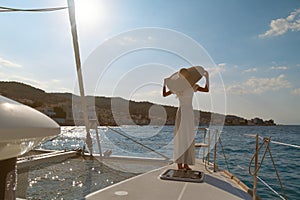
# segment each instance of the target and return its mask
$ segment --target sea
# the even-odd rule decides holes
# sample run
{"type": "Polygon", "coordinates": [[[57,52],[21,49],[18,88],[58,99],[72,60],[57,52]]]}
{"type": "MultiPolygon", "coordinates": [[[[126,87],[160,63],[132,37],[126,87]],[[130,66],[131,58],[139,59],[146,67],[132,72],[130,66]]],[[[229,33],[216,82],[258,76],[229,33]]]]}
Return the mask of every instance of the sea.
{"type": "MultiPolygon", "coordinates": [[[[255,138],[251,136],[258,134],[260,136],[259,143],[261,150],[259,154],[259,165],[261,166],[258,172],[258,194],[263,199],[282,199],[284,196],[283,190],[284,190],[287,199],[295,200],[300,198],[300,126],[284,125],[279,125],[275,126],[237,126],[209,127],[211,138],[210,143],[214,146],[214,136],[218,131],[217,150],[217,163],[220,168],[228,170],[246,184],[249,188],[253,188],[253,177],[248,173],[254,171],[253,164],[249,163],[255,154],[255,138]],[[270,142],[268,146],[265,142],[264,138],[268,138],[270,142]],[[280,181],[284,189],[282,190],[280,186],[280,181]],[[276,176],[278,172],[279,178],[276,176]]],[[[100,136],[101,148],[102,153],[108,153],[114,155],[141,157],[153,157],[160,158],[162,154],[172,159],[173,153],[173,138],[174,126],[127,126],[109,127],[99,126],[97,131],[100,136]]],[[[40,145],[38,148],[50,150],[72,150],[84,147],[86,131],[84,127],[66,126],[61,128],[61,134],[57,137],[50,140],[40,145]]],[[[99,151],[95,129],[90,131],[93,143],[93,153],[99,153],[99,151]]],[[[203,142],[203,130],[198,130],[196,134],[196,142],[203,142]]],[[[196,157],[201,158],[208,155],[200,149],[196,151],[196,157]]],[[[213,147],[211,149],[210,158],[212,158],[213,147]]]]}

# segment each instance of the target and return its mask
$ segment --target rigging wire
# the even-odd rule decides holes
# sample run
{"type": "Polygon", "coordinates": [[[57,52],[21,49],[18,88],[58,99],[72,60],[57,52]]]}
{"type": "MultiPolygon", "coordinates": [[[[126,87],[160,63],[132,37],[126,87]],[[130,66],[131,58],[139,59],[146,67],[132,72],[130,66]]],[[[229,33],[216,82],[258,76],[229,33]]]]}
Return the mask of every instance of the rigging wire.
{"type": "Polygon", "coordinates": [[[226,156],[225,153],[224,149],[222,144],[221,137],[219,137],[219,142],[221,146],[223,155],[224,157],[228,172],[230,172],[229,167],[228,161],[226,156]]]}
{"type": "Polygon", "coordinates": [[[0,12],[48,12],[62,10],[69,8],[67,7],[60,7],[46,8],[30,9],[22,9],[16,8],[6,7],[0,6],[0,12]]]}
{"type": "Polygon", "coordinates": [[[139,142],[124,134],[119,131],[116,130],[108,126],[107,127],[108,129],[128,139],[132,141],[137,144],[138,144],[147,149],[163,157],[168,160],[170,159],[170,158],[164,155],[149,147],[139,142]]]}
{"type": "Polygon", "coordinates": [[[268,184],[261,178],[259,176],[255,176],[259,179],[257,180],[260,180],[262,184],[263,184],[274,193],[280,197],[280,198],[284,200],[287,198],[285,198],[276,191],[268,184]]]}

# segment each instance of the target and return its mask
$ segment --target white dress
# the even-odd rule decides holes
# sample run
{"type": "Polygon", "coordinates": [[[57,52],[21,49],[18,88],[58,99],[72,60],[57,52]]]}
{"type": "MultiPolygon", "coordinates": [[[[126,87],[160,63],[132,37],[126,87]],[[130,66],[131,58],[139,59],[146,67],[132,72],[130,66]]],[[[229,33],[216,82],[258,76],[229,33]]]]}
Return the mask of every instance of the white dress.
{"type": "MultiPolygon", "coordinates": [[[[168,88],[172,91],[172,93],[176,94],[179,100],[179,106],[177,111],[174,132],[174,163],[181,163],[188,164],[192,165],[195,164],[195,146],[194,148],[195,141],[194,118],[194,114],[192,104],[193,97],[194,93],[198,88],[196,84],[193,89],[189,82],[178,73],[180,72],[176,72],[168,78],[164,80],[166,80],[166,84],[168,88]]],[[[197,79],[198,81],[201,77],[198,72],[197,79]]]]}
{"type": "Polygon", "coordinates": [[[194,118],[192,103],[194,92],[193,88],[190,87],[181,92],[176,94],[179,100],[179,106],[177,111],[175,124],[174,135],[174,163],[181,163],[193,165],[195,164],[195,146],[194,148],[195,141],[194,118]]]}

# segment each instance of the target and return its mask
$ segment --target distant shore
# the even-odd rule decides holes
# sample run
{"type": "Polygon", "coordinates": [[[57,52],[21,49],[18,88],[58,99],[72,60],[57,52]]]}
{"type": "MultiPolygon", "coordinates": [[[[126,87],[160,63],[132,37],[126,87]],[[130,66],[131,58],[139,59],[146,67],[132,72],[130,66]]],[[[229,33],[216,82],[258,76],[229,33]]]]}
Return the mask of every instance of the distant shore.
{"type": "MultiPolygon", "coordinates": [[[[137,102],[117,97],[95,97],[87,96],[86,99],[89,118],[101,125],[106,126],[131,125],[144,125],[155,124],[174,125],[177,111],[177,107],[154,104],[150,102],[137,102]],[[151,120],[149,116],[149,111],[152,106],[159,106],[164,108],[166,112],[166,116],[162,117],[160,113],[151,113],[151,120]],[[111,107],[112,101],[115,108],[113,113],[111,107]]],[[[0,81],[0,94],[4,96],[29,106],[45,114],[57,122],[58,124],[66,126],[82,125],[84,124],[82,108],[81,107],[80,97],[70,93],[48,93],[40,89],[18,82],[6,82],[0,81]]],[[[225,115],[197,110],[193,111],[200,115],[199,124],[202,126],[209,126],[210,124],[230,126],[275,126],[276,124],[273,119],[264,120],[258,117],[251,119],[247,119],[233,115],[225,115]]]]}

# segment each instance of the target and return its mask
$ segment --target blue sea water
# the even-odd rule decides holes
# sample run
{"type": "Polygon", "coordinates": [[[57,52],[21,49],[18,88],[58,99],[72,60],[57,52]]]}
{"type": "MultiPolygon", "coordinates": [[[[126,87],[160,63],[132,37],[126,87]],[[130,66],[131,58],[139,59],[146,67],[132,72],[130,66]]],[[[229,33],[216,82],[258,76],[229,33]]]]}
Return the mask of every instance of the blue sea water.
{"type": "MultiPolygon", "coordinates": [[[[249,175],[248,169],[249,163],[255,151],[255,139],[244,134],[257,134],[262,137],[271,137],[271,141],[276,141],[300,146],[300,126],[226,126],[222,128],[220,136],[223,147],[223,151],[219,142],[217,144],[217,163],[222,169],[227,169],[226,163],[223,154],[224,151],[226,156],[230,172],[235,175],[251,189],[253,182],[253,177],[249,175]]],[[[145,157],[160,157],[158,154],[132,141],[129,137],[138,142],[160,153],[172,158],[173,150],[173,136],[174,126],[122,126],[113,128],[101,127],[98,130],[100,134],[102,151],[111,150],[113,155],[123,155],[145,157]]],[[[286,194],[287,199],[300,199],[300,149],[297,148],[270,143],[269,147],[286,194]]],[[[66,149],[74,149],[82,147],[84,143],[85,133],[84,127],[62,127],[61,135],[56,138],[41,145],[40,148],[57,150],[66,149]]],[[[258,174],[259,177],[266,182],[280,194],[283,195],[269,154],[267,153],[258,174]]],[[[258,182],[258,194],[264,199],[281,199],[260,182],[258,182]]],[[[95,131],[91,131],[94,145],[94,154],[99,152],[97,147],[95,131]]],[[[203,141],[203,133],[198,130],[196,141],[203,141]]],[[[202,151],[197,151],[197,157],[202,157],[202,151]]],[[[264,146],[259,156],[259,159],[263,156],[264,146]]],[[[258,142],[261,144],[262,140],[258,142]]]]}

